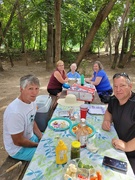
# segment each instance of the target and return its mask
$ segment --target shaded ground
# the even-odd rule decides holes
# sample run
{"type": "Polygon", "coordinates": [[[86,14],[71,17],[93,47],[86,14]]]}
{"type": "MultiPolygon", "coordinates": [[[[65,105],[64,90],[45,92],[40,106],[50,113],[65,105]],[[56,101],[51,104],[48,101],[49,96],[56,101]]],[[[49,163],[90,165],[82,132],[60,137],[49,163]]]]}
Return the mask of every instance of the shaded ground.
{"type": "MultiPolygon", "coordinates": [[[[24,75],[31,73],[35,74],[40,80],[41,86],[39,95],[40,94],[47,94],[46,88],[51,72],[47,72],[46,68],[45,67],[45,62],[38,62],[34,63],[34,62],[29,63],[29,66],[25,66],[25,62],[19,61],[17,61],[13,64],[15,64],[13,68],[11,68],[9,63],[5,62],[4,63],[4,67],[5,71],[4,72],[0,72],[0,160],[0,167],[3,162],[7,156],[7,154],[4,148],[2,136],[2,131],[3,125],[2,120],[3,122],[3,113],[8,104],[13,100],[19,95],[19,78],[24,75]]],[[[134,83],[135,83],[135,70],[134,72],[135,63],[133,59],[131,63],[132,64],[127,65],[125,69],[116,69],[114,70],[110,69],[110,64],[108,58],[108,56],[104,56],[99,58],[96,56],[91,57],[87,58],[89,59],[89,63],[87,65],[83,66],[85,68],[88,75],[91,73],[91,68],[93,60],[99,60],[103,63],[105,71],[106,71],[108,75],[111,82],[112,83],[111,77],[117,72],[124,72],[128,73],[134,83]]],[[[79,69],[80,72],[84,72],[83,69],[79,69]]],[[[135,90],[135,84],[133,84],[133,90],[135,90]]]]}

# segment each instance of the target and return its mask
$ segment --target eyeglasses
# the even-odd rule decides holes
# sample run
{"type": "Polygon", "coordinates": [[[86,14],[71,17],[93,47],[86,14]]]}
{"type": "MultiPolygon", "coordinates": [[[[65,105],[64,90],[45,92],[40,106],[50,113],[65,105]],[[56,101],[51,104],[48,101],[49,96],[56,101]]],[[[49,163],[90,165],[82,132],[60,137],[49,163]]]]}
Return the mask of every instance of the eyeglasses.
{"type": "Polygon", "coordinates": [[[125,77],[125,78],[130,80],[129,75],[128,77],[128,73],[127,75],[124,71],[123,73],[116,73],[113,77],[113,79],[121,76],[125,77]]]}

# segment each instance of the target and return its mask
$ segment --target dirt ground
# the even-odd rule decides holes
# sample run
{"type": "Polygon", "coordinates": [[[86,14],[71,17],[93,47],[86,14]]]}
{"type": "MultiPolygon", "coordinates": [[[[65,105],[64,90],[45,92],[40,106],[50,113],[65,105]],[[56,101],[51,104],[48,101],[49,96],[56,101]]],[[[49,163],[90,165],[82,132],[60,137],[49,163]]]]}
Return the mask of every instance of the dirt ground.
{"type": "MultiPolygon", "coordinates": [[[[5,109],[10,102],[16,98],[19,94],[19,78],[24,75],[29,74],[34,74],[39,78],[41,85],[39,94],[47,94],[46,88],[50,75],[53,72],[47,72],[45,62],[30,62],[28,66],[25,65],[25,62],[21,61],[17,61],[13,63],[15,64],[13,68],[11,68],[9,63],[5,61],[4,63],[4,67],[5,71],[1,72],[0,73],[0,166],[6,158],[8,156],[4,148],[3,141],[3,135],[2,131],[3,127],[3,114],[5,109]]],[[[133,91],[135,91],[135,73],[134,69],[135,65],[135,61],[133,59],[132,62],[128,65],[127,65],[125,69],[121,69],[115,68],[117,69],[113,70],[110,68],[110,63],[108,57],[109,56],[100,57],[99,59],[96,55],[93,59],[89,58],[89,66],[87,66],[87,71],[91,70],[92,62],[94,60],[100,60],[103,64],[105,71],[106,71],[111,82],[112,84],[112,76],[117,72],[124,72],[128,73],[131,78],[133,82],[133,91]]]]}

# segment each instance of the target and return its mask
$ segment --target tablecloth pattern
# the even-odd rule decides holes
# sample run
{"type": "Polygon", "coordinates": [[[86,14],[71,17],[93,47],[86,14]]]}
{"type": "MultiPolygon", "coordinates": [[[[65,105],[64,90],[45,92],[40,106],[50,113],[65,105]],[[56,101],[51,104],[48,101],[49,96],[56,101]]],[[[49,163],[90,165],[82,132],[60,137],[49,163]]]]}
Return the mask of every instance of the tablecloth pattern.
{"type": "MultiPolygon", "coordinates": [[[[86,121],[93,126],[96,130],[96,132],[94,136],[89,139],[91,143],[92,143],[97,147],[99,148],[98,152],[94,153],[91,152],[85,148],[82,148],[80,157],[82,161],[86,164],[93,165],[96,170],[100,170],[103,176],[103,180],[131,180],[135,179],[133,172],[130,165],[124,152],[114,149],[111,144],[111,139],[117,136],[116,132],[113,126],[111,126],[111,130],[112,131],[108,132],[102,130],[101,126],[103,119],[103,115],[96,115],[88,114],[87,112],[87,116],[86,121]],[[127,174],[122,174],[124,173],[117,172],[108,167],[103,166],[102,164],[103,158],[105,155],[125,161],[127,161],[128,165],[128,170],[127,174]]],[[[62,180],[64,175],[65,169],[64,165],[57,165],[55,162],[55,149],[58,142],[58,138],[62,139],[66,144],[68,147],[68,160],[70,160],[70,158],[71,142],[76,139],[70,132],[69,130],[58,132],[51,130],[48,126],[38,146],[34,156],[29,165],[23,178],[23,180],[62,180]]],[[[57,117],[58,117],[59,113],[58,112],[62,110],[68,110],[72,107],[67,107],[59,105],[58,105],[53,114],[52,118],[57,117]]],[[[74,110],[75,112],[79,113],[79,107],[75,107],[74,110]]],[[[72,123],[76,123],[73,120],[72,123]]]]}

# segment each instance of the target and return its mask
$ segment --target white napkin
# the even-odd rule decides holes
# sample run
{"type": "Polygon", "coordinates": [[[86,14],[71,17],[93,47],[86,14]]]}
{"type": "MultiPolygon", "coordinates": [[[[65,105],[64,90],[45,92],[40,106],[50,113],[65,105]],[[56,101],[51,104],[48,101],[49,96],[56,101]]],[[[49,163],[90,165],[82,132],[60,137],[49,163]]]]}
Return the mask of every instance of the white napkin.
{"type": "Polygon", "coordinates": [[[99,148],[95,147],[96,146],[92,143],[87,143],[86,146],[87,149],[92,152],[95,153],[99,150],[97,149],[99,148]]]}

